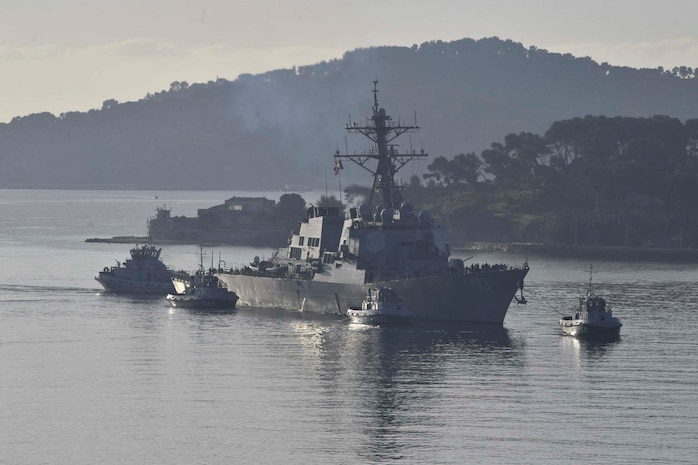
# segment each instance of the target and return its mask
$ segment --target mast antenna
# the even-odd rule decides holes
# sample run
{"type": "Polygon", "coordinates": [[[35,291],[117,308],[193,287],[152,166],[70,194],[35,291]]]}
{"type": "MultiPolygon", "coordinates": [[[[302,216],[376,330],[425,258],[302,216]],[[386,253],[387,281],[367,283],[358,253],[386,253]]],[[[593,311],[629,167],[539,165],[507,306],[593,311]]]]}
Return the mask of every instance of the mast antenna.
{"type": "Polygon", "coordinates": [[[378,85],[378,81],[377,79],[373,81],[374,87],[373,91],[372,91],[374,95],[374,116],[378,111],[378,100],[377,96],[378,92],[377,83],[378,85]]]}
{"type": "Polygon", "coordinates": [[[397,193],[405,186],[397,180],[396,175],[398,171],[411,161],[428,157],[424,150],[415,154],[410,137],[410,145],[411,153],[401,152],[398,144],[393,141],[403,134],[417,132],[420,127],[402,123],[401,117],[395,121],[387,114],[385,109],[379,107],[378,96],[378,78],[373,83],[373,113],[364,124],[353,122],[346,127],[348,133],[363,135],[372,142],[371,148],[351,155],[348,152],[348,144],[345,140],[346,154],[335,153],[335,159],[345,159],[353,162],[373,175],[373,184],[368,204],[372,206],[374,195],[380,195],[382,203],[388,208],[396,208],[400,197],[397,193]],[[372,168],[367,164],[370,161],[376,162],[375,168],[372,168]]]}
{"type": "Polygon", "coordinates": [[[339,200],[340,212],[342,211],[343,203],[343,199],[341,183],[341,170],[342,172],[341,168],[337,173],[338,180],[339,194],[339,200]]]}

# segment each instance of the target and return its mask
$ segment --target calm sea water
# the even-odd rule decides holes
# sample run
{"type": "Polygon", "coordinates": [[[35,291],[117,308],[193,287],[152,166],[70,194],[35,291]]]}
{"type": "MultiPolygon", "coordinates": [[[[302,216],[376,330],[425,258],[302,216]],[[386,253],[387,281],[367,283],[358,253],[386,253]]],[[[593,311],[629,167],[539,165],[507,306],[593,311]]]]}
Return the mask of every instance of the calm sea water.
{"type": "MultiPolygon", "coordinates": [[[[0,464],[113,464],[136,463],[199,464],[364,464],[368,463],[493,464],[630,464],[694,464],[698,462],[698,265],[633,262],[594,262],[596,291],[607,298],[624,324],[618,342],[588,343],[560,335],[556,321],[585,290],[590,262],[528,256],[531,269],[524,289],[530,304],[511,307],[503,328],[480,327],[365,329],[340,320],[242,308],[232,314],[210,314],[170,309],[163,299],[142,299],[104,294],[94,279],[97,271],[127,257],[129,245],[85,243],[85,238],[144,234],[146,221],[157,205],[168,204],[176,215],[194,215],[197,208],[216,205],[234,192],[48,191],[0,190],[0,464]]],[[[173,268],[195,269],[200,258],[197,246],[164,246],[163,259],[173,268]]],[[[206,251],[229,266],[249,262],[254,255],[269,256],[271,250],[223,247],[206,251]]],[[[525,256],[485,253],[474,256],[471,261],[520,264],[525,256]]]]}

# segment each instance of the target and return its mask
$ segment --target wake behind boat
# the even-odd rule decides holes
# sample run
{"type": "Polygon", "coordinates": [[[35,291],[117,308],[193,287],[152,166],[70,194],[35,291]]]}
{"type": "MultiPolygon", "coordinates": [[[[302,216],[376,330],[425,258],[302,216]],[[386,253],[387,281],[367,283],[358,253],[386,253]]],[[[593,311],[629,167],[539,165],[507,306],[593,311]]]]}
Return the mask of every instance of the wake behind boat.
{"type": "Polygon", "coordinates": [[[590,277],[586,295],[579,298],[577,306],[573,308],[573,314],[560,319],[559,324],[564,334],[585,338],[615,338],[619,336],[622,325],[619,319],[613,316],[612,312],[605,299],[595,294],[592,286],[591,269],[590,270],[590,277]]]}
{"type": "Polygon", "coordinates": [[[161,250],[151,245],[134,246],[130,251],[130,257],[125,260],[123,264],[117,261],[117,266],[105,267],[95,278],[108,292],[133,293],[163,295],[175,291],[171,280],[173,273],[160,259],[161,250]]]}
{"type": "Polygon", "coordinates": [[[377,80],[373,82],[373,115],[363,124],[350,121],[346,128],[349,133],[363,135],[373,143],[373,147],[358,154],[334,154],[335,173],[339,174],[344,167],[342,162],[352,162],[373,174],[372,192],[366,203],[343,214],[338,207],[309,207],[305,218],[292,233],[288,246],[278,250],[270,260],[256,260],[248,266],[219,272],[217,276],[239,295],[239,304],[254,307],[267,307],[309,312],[344,314],[349,307],[358,307],[371,288],[390,287],[409,303],[416,319],[502,324],[510,304],[528,272],[527,264],[517,267],[502,265],[475,268],[465,267],[462,259],[450,258],[450,249],[443,236],[444,232],[435,222],[428,211],[417,212],[410,202],[403,201],[400,185],[394,181],[396,173],[411,161],[428,157],[424,152],[400,152],[395,139],[406,133],[416,132],[420,127],[394,122],[378,104],[377,80]]]}
{"type": "Polygon", "coordinates": [[[393,289],[385,287],[370,288],[366,297],[362,302],[361,307],[350,307],[347,311],[347,315],[353,323],[375,326],[386,324],[391,325],[408,323],[412,317],[412,313],[407,307],[404,301],[393,289]]]}

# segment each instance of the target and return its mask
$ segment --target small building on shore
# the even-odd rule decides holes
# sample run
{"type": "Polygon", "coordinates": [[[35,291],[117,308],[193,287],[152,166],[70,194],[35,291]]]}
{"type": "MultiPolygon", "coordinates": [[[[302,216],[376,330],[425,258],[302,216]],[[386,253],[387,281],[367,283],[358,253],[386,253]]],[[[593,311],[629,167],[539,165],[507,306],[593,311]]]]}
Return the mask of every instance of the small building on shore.
{"type": "Polygon", "coordinates": [[[273,200],[262,197],[231,197],[222,204],[207,208],[197,210],[197,217],[171,216],[171,210],[166,206],[158,207],[155,216],[149,219],[147,225],[149,237],[153,240],[161,240],[197,243],[201,242],[240,245],[280,247],[287,245],[288,237],[295,224],[303,218],[303,209],[289,211],[273,200]]]}

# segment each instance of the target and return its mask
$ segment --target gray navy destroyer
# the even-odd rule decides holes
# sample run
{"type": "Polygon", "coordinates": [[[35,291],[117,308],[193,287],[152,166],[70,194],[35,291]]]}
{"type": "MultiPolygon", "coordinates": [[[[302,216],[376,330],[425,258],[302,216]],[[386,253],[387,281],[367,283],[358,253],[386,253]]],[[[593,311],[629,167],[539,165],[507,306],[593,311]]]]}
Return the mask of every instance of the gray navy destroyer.
{"type": "Polygon", "coordinates": [[[428,211],[416,212],[411,202],[403,202],[400,185],[395,182],[395,174],[411,160],[427,158],[424,152],[401,152],[394,140],[401,135],[417,131],[420,127],[394,122],[378,104],[377,81],[374,81],[372,115],[362,124],[350,122],[346,127],[348,133],[363,135],[372,141],[372,149],[356,154],[334,153],[335,169],[343,167],[342,162],[350,161],[372,173],[373,185],[368,203],[348,210],[346,215],[337,207],[309,207],[305,218],[292,233],[287,247],[280,249],[268,260],[256,259],[247,267],[220,271],[217,275],[239,298],[238,305],[332,314],[345,314],[347,308],[360,306],[370,288],[390,287],[410,306],[415,320],[431,320],[502,324],[511,303],[528,272],[527,263],[514,267],[503,265],[479,267],[466,267],[463,260],[451,257],[450,248],[443,238],[444,231],[435,223],[428,211]]]}

